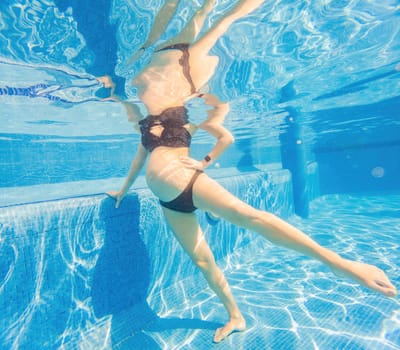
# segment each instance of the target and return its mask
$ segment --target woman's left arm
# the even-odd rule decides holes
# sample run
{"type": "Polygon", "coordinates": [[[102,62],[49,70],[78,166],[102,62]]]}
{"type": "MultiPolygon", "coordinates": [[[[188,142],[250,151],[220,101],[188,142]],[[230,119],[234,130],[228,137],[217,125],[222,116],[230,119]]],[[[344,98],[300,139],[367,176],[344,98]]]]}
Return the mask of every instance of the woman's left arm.
{"type": "Polygon", "coordinates": [[[205,169],[210,165],[224,152],[226,148],[234,142],[234,137],[222,124],[229,110],[229,104],[219,100],[217,96],[208,93],[201,96],[204,99],[206,104],[213,107],[213,109],[209,110],[207,120],[200,124],[198,128],[206,131],[217,139],[217,142],[210,152],[205,156],[203,160],[199,162],[187,157],[181,157],[182,162],[187,166],[199,169],[205,169]]]}
{"type": "Polygon", "coordinates": [[[209,133],[217,139],[216,143],[209,153],[205,156],[203,160],[201,161],[203,169],[204,169],[213,163],[225,150],[229,146],[234,142],[234,138],[232,134],[222,125],[218,123],[208,122],[200,124],[199,128],[203,129],[209,133]]]}

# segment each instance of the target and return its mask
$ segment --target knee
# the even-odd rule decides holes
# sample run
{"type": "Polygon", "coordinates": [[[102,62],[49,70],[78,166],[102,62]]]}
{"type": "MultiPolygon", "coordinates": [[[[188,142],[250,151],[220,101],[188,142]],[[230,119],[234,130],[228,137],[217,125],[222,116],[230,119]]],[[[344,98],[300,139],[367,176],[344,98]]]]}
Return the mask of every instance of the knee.
{"type": "Polygon", "coordinates": [[[207,273],[213,270],[216,265],[215,261],[213,256],[197,256],[192,259],[194,263],[203,273],[207,273]]]}

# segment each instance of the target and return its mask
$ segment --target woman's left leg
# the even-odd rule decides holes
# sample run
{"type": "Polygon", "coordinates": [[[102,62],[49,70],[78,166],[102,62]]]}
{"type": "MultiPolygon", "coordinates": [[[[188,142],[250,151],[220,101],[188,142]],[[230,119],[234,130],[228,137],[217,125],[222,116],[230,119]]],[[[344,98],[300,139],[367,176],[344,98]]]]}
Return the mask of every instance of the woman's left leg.
{"type": "Polygon", "coordinates": [[[217,295],[227,310],[229,317],[229,321],[224,327],[217,329],[214,338],[214,342],[219,342],[231,333],[235,331],[241,331],[245,329],[246,325],[245,321],[234,299],[227,281],[222,272],[216,264],[213,254],[208,245],[194,213],[182,213],[163,208],[164,213],[168,223],[178,241],[197,267],[201,270],[210,287],[217,295]]]}
{"type": "Polygon", "coordinates": [[[369,288],[390,297],[396,296],[397,291],[383,271],[372,265],[362,263],[345,259],[341,257],[336,253],[320,245],[298,229],[281,219],[271,213],[258,210],[248,205],[233,195],[216,182],[203,173],[197,179],[193,187],[193,198],[194,204],[197,208],[210,211],[227,220],[232,223],[258,233],[273,243],[299,252],[319,260],[329,266],[335,273],[348,277],[369,288]]]}

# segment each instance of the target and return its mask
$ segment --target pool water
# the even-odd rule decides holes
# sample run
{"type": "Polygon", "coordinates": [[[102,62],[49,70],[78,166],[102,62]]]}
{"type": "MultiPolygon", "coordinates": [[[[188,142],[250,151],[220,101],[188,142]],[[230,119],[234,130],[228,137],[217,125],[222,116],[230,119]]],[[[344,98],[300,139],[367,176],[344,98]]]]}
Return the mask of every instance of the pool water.
{"type": "MultiPolygon", "coordinates": [[[[398,300],[384,297],[346,279],[339,278],[318,262],[271,244],[253,233],[235,229],[222,220],[209,221],[199,212],[200,222],[222,269],[225,273],[248,324],[247,331],[233,334],[220,344],[212,344],[214,330],[226,321],[225,310],[163,223],[157,200],[146,190],[138,190],[139,202],[133,192],[119,210],[114,210],[112,201],[101,195],[3,208],[0,212],[2,261],[0,302],[2,306],[0,342],[2,349],[126,349],[292,349],[350,349],[355,350],[400,349],[400,304],[398,300]]],[[[385,270],[396,286],[400,284],[398,272],[400,265],[398,232],[400,225],[399,205],[400,195],[323,195],[312,201],[309,219],[291,215],[287,219],[323,245],[340,253],[345,257],[376,265],[385,270]]],[[[264,177],[255,174],[236,179],[236,188],[226,180],[222,182],[234,192],[248,190],[242,198],[250,195],[259,199],[265,190],[250,187],[262,181],[262,185],[271,189],[264,177]]],[[[289,190],[284,186],[272,194],[270,199],[280,198],[279,203],[267,204],[273,212],[290,213],[282,204],[289,190]]]]}
{"type": "MultiPolygon", "coordinates": [[[[139,348],[143,338],[149,338],[158,345],[154,348],[177,349],[317,349],[329,350],[346,349],[350,350],[400,349],[400,305],[398,300],[386,298],[367,290],[348,280],[338,278],[319,263],[264,242],[253,235],[251,244],[237,251],[222,262],[225,272],[242,311],[248,322],[247,332],[234,334],[221,344],[213,345],[211,341],[216,323],[223,323],[225,312],[213,293],[204,284],[197,275],[169,288],[152,300],[151,305],[162,310],[159,320],[151,321],[141,330],[137,330],[120,344],[122,349],[139,348]],[[192,320],[198,320],[197,326],[192,320]]],[[[290,221],[307,232],[320,243],[342,253],[346,257],[369,263],[377,263],[379,267],[384,268],[395,284],[400,282],[398,274],[400,263],[398,234],[400,226],[400,195],[376,196],[346,195],[332,195],[319,198],[313,202],[310,219],[304,220],[293,217],[290,221]]]]}
{"type": "MultiPolygon", "coordinates": [[[[220,220],[208,221],[203,212],[198,215],[211,246],[230,283],[249,325],[246,332],[236,333],[217,346],[211,340],[215,329],[226,320],[223,308],[167,229],[157,201],[149,192],[141,175],[118,211],[103,192],[120,188],[139,140],[120,103],[102,100],[109,93],[95,78],[108,73],[117,82],[119,95],[141,105],[129,81],[146,63],[152,49],[134,64],[128,63],[133,53],[142,45],[164,0],[97,1],[35,0],[0,2],[0,219],[0,349],[27,350],[171,349],[384,350],[400,349],[400,302],[374,293],[349,281],[337,277],[317,262],[275,246],[252,234],[220,220]]],[[[231,104],[225,125],[235,134],[235,142],[208,172],[232,192],[257,208],[270,210],[311,235],[315,240],[349,258],[375,264],[385,270],[398,289],[400,261],[400,116],[400,22],[399,1],[267,1],[256,12],[232,26],[231,30],[217,43],[212,53],[221,56],[217,74],[210,82],[210,90],[231,104]]],[[[202,2],[180,2],[177,13],[162,40],[179,31],[202,2]]],[[[193,140],[193,158],[202,159],[215,142],[208,134],[199,132],[193,140]]],[[[208,28],[232,5],[231,1],[219,0],[206,22],[208,28]]],[[[201,122],[207,106],[192,99],[187,105],[193,122],[201,122]]]]}

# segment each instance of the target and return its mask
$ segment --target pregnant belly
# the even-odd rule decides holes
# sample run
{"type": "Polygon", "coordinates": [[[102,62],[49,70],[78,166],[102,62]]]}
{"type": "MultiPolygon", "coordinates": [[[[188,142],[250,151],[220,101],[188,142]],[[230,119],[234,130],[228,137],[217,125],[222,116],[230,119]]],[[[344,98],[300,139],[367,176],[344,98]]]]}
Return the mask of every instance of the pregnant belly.
{"type": "MultiPolygon", "coordinates": [[[[177,197],[185,188],[190,181],[196,170],[192,169],[186,168],[180,160],[179,156],[171,157],[164,157],[154,156],[152,155],[147,165],[146,180],[149,188],[157,197],[163,201],[169,201],[177,197]]],[[[159,150],[157,149],[153,153],[157,151],[159,150]]]]}

